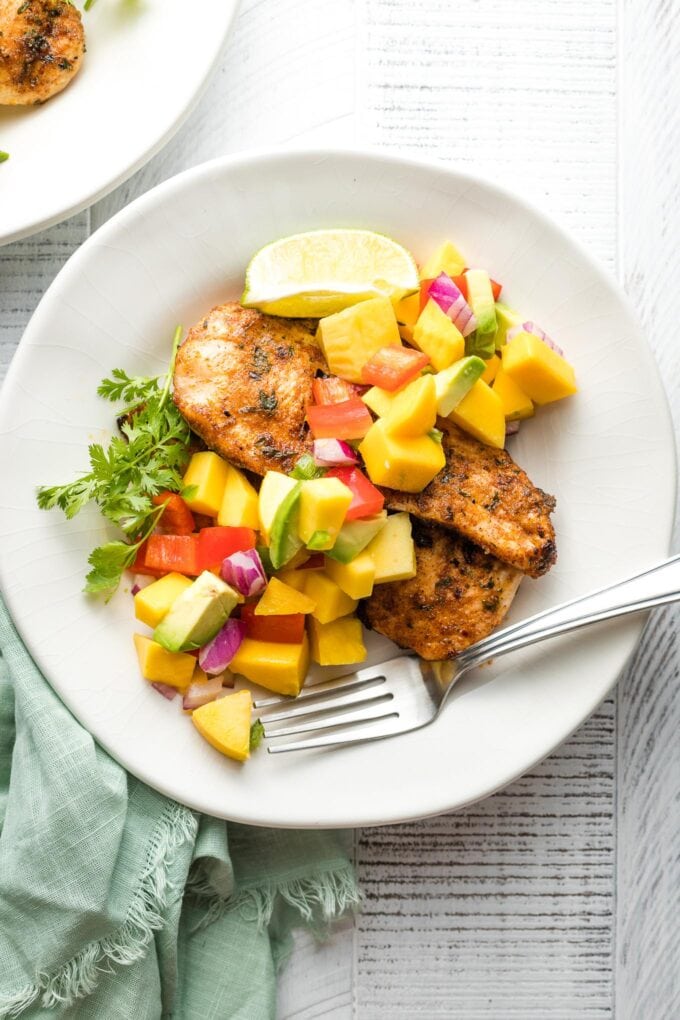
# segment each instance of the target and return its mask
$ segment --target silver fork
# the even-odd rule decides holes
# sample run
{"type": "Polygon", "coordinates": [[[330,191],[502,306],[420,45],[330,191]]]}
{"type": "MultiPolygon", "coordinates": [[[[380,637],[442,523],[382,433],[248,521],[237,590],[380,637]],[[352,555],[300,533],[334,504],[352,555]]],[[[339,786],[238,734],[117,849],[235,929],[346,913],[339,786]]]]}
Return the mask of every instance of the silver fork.
{"type": "Polygon", "coordinates": [[[680,599],[680,554],[637,575],[542,612],[496,632],[465,650],[450,662],[443,664],[426,663],[412,655],[403,655],[386,662],[307,687],[294,699],[273,698],[256,701],[254,707],[260,715],[270,754],[370,741],[396,735],[427,726],[440,714],[454,685],[464,673],[488,660],[532,644],[591,624],[653,608],[680,599]]]}

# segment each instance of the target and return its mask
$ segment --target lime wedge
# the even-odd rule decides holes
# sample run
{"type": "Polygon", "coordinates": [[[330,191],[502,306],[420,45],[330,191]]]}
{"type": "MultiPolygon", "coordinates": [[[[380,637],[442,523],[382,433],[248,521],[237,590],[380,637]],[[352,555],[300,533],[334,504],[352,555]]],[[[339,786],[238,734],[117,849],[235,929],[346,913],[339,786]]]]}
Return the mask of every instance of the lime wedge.
{"type": "Polygon", "coordinates": [[[408,251],[390,238],[367,230],[349,229],[329,229],[308,232],[283,238],[264,247],[253,257],[247,269],[242,304],[272,314],[288,317],[321,317],[335,313],[361,301],[380,296],[389,297],[394,303],[419,289],[419,276],[415,261],[408,251]]]}

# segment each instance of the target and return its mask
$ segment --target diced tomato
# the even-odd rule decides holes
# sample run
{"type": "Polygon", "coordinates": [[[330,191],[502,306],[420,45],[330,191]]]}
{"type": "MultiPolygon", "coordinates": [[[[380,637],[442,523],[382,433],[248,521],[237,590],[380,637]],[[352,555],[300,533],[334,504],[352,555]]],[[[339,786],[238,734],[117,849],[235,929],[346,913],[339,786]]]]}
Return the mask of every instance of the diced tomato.
{"type": "Polygon", "coordinates": [[[426,280],[422,280],[420,284],[420,310],[422,311],[425,307],[429,299],[429,291],[430,287],[434,281],[433,279],[428,279],[426,280]]]}
{"type": "Polygon", "coordinates": [[[199,531],[204,528],[214,526],[215,522],[215,518],[205,514],[194,512],[192,512],[195,523],[195,530],[199,531]]]}
{"type": "Polygon", "coordinates": [[[158,522],[158,526],[167,533],[178,535],[188,535],[194,532],[195,525],[194,518],[188,506],[179,494],[165,491],[152,497],[152,502],[154,506],[166,505],[158,522]]]}
{"type": "Polygon", "coordinates": [[[256,640],[284,643],[299,644],[303,641],[305,621],[304,614],[260,616],[255,615],[256,602],[241,606],[240,619],[246,623],[246,637],[256,640]]]}
{"type": "Polygon", "coordinates": [[[457,286],[461,293],[464,299],[467,301],[468,295],[468,288],[466,275],[462,274],[458,276],[452,277],[453,283],[457,286]]]}
{"type": "Polygon", "coordinates": [[[340,403],[353,398],[356,394],[354,387],[351,383],[337,376],[327,376],[313,379],[312,386],[314,400],[317,405],[327,405],[340,403]]]}
{"type": "Polygon", "coordinates": [[[139,546],[134,563],[128,569],[133,573],[146,575],[158,578],[163,577],[166,571],[151,568],[146,564],[147,542],[145,541],[139,546]]]}
{"type": "Polygon", "coordinates": [[[327,470],[326,477],[336,477],[352,491],[353,499],[344,519],[349,520],[371,516],[380,512],[384,505],[384,497],[380,492],[358,468],[352,467],[337,467],[327,470]]]}
{"type": "Polygon", "coordinates": [[[223,560],[234,552],[247,550],[255,547],[255,533],[253,529],[237,527],[216,526],[201,529],[197,537],[197,563],[199,571],[208,570],[220,566],[223,560]]]}
{"type": "Polygon", "coordinates": [[[502,290],[502,285],[492,279],[491,280],[491,287],[494,299],[494,301],[498,301],[502,290]]]}
{"type": "Polygon", "coordinates": [[[362,368],[362,377],[365,382],[393,392],[404,386],[418,375],[424,367],[430,363],[430,359],[427,354],[409,348],[393,346],[388,346],[378,350],[362,368]]]}
{"type": "Polygon", "coordinates": [[[198,535],[166,535],[152,534],[147,541],[145,560],[146,566],[163,574],[176,572],[190,576],[197,576],[201,571],[198,565],[197,553],[198,549],[198,535]]]}
{"type": "Polygon", "coordinates": [[[325,565],[325,557],[323,553],[313,553],[306,561],[300,565],[297,569],[302,570],[306,570],[323,569],[325,565]]]}
{"type": "Polygon", "coordinates": [[[309,405],[306,410],[306,415],[311,431],[315,438],[356,439],[362,438],[371,426],[373,421],[366,405],[357,395],[338,403],[325,405],[309,405]]]}

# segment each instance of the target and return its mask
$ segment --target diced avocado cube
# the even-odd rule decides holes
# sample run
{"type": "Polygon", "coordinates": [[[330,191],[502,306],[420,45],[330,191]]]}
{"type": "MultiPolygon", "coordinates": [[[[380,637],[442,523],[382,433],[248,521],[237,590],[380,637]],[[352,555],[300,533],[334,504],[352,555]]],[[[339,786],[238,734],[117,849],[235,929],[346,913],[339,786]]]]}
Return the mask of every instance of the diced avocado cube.
{"type": "Polygon", "coordinates": [[[236,605],[243,601],[242,597],[222,580],[209,571],[204,571],[191,585],[180,594],[154,631],[154,640],[164,648],[172,652],[184,651],[201,647],[213,638],[226,622],[236,605]]]}
{"type": "Polygon", "coordinates": [[[507,333],[512,329],[523,324],[524,319],[521,315],[501,302],[496,302],[496,315],[497,327],[494,339],[496,349],[499,350],[504,346],[507,340],[507,333]]]}
{"type": "Polygon", "coordinates": [[[271,524],[269,552],[272,566],[276,570],[288,563],[302,547],[303,544],[298,533],[299,507],[302,490],[304,482],[297,482],[294,487],[286,494],[276,510],[271,524]]]}
{"type": "Polygon", "coordinates": [[[465,274],[468,291],[468,302],[477,322],[477,332],[484,335],[495,334],[497,326],[496,320],[495,303],[489,275],[485,270],[475,269],[468,269],[465,274]]]}
{"type": "Polygon", "coordinates": [[[485,370],[485,362],[477,357],[471,356],[462,359],[432,377],[434,381],[437,400],[437,414],[443,417],[448,416],[455,407],[469,391],[485,370]]]}
{"type": "Polygon", "coordinates": [[[259,529],[265,542],[269,542],[271,530],[276,512],[286,496],[296,488],[297,482],[283,473],[274,471],[267,471],[263,479],[259,490],[258,503],[259,529]]]}
{"type": "Polygon", "coordinates": [[[332,549],[326,551],[326,557],[345,564],[351,562],[372,540],[385,524],[387,517],[386,511],[381,511],[379,514],[369,517],[345,522],[332,549]]]}

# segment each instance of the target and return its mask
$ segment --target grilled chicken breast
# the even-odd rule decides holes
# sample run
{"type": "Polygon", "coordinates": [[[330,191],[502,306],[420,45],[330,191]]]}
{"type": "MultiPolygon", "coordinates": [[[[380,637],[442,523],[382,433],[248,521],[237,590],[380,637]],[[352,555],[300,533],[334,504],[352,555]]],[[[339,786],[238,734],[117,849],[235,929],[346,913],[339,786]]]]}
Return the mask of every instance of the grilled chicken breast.
{"type": "Polygon", "coordinates": [[[42,103],[66,87],[80,68],[85,50],[84,33],[80,13],[77,8],[64,0],[0,0],[0,105],[25,105],[42,103]]]}
{"type": "Polygon", "coordinates": [[[185,419],[208,446],[238,466],[262,475],[268,470],[289,471],[300,454],[312,446],[305,420],[306,406],[312,402],[312,382],[318,369],[324,369],[323,355],[314,342],[315,323],[268,316],[235,303],[228,303],[215,308],[191,330],[178,352],[174,376],[174,400],[185,419]]]}
{"type": "MultiPolygon", "coordinates": [[[[192,329],[178,353],[174,381],[174,400],[189,424],[211,449],[243,468],[262,475],[271,468],[288,472],[299,455],[312,447],[305,421],[305,406],[312,402],[312,382],[316,372],[327,369],[321,352],[314,342],[315,323],[274,317],[231,303],[216,307],[192,329]]],[[[444,419],[439,420],[447,462],[443,470],[422,493],[410,494],[384,488],[387,507],[451,528],[496,558],[534,577],[547,571],[556,558],[555,536],[550,516],[556,501],[534,485],[506,451],[486,446],[444,419]]]]}
{"type": "Polygon", "coordinates": [[[407,511],[416,517],[451,527],[490,554],[533,577],[543,575],[556,560],[555,532],[549,515],[555,508],[555,499],[535,486],[507,452],[482,444],[446,419],[438,419],[437,426],[443,433],[443,445],[446,456],[446,466],[422,492],[413,494],[384,489],[387,505],[394,509],[407,511]]]}
{"type": "Polygon", "coordinates": [[[451,530],[413,519],[413,532],[416,549],[417,574],[413,579],[376,585],[372,595],[361,603],[358,612],[366,626],[386,636],[402,647],[413,650],[424,659],[433,661],[451,658],[495,629],[507,613],[523,576],[521,572],[500,562],[451,530]]]}

